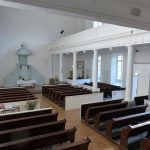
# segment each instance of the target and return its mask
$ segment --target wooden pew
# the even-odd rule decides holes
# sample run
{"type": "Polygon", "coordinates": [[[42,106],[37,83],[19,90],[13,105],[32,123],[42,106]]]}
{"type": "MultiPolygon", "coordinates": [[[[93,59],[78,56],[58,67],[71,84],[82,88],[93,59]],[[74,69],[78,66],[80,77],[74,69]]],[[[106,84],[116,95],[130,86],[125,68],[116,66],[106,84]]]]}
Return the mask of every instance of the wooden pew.
{"type": "Polygon", "coordinates": [[[147,99],[148,101],[148,95],[144,95],[146,96],[140,96],[134,97],[135,104],[138,105],[144,105],[144,99],[147,99]]]}
{"type": "Polygon", "coordinates": [[[117,118],[112,118],[110,122],[108,123],[107,130],[107,135],[111,138],[120,137],[121,130],[125,127],[132,124],[132,125],[135,124],[146,121],[146,120],[150,120],[150,112],[146,112],[144,113],[136,114],[123,117],[117,118]]]}
{"type": "Polygon", "coordinates": [[[54,86],[42,87],[42,94],[46,96],[50,95],[49,94],[49,90],[50,91],[54,89],[62,89],[72,87],[69,85],[56,85],[58,86],[54,86]]]}
{"type": "Polygon", "coordinates": [[[15,88],[0,88],[0,92],[3,91],[11,91],[24,90],[28,90],[26,89],[21,87],[17,87],[15,88]]]}
{"type": "Polygon", "coordinates": [[[52,133],[45,134],[32,137],[18,140],[10,142],[5,142],[7,143],[0,144],[0,149],[5,150],[32,150],[46,147],[51,146],[57,144],[61,144],[65,142],[70,141],[71,143],[74,142],[75,136],[76,128],[71,128],[73,129],[67,129],[63,131],[60,131],[52,133]]]}
{"type": "Polygon", "coordinates": [[[6,130],[0,132],[0,143],[3,143],[12,141],[26,138],[35,136],[45,134],[54,132],[61,131],[65,130],[65,126],[66,120],[64,120],[66,119],[62,120],[51,122],[44,123],[30,126],[28,126],[17,128],[6,130]]]}
{"type": "Polygon", "coordinates": [[[99,102],[94,103],[82,104],[81,107],[81,119],[85,119],[85,115],[86,111],[89,107],[100,106],[107,105],[111,104],[120,103],[124,100],[123,99],[119,99],[117,100],[111,100],[99,102]]]}
{"type": "Polygon", "coordinates": [[[100,128],[100,123],[104,122],[105,120],[105,122],[112,119],[113,118],[122,117],[124,116],[136,114],[145,112],[147,107],[149,106],[147,105],[140,105],[138,106],[129,107],[121,109],[120,109],[109,111],[104,112],[100,112],[96,115],[95,122],[95,128],[98,129],[100,128]]]}
{"type": "Polygon", "coordinates": [[[4,114],[0,115],[0,121],[2,121],[14,119],[19,119],[20,118],[33,116],[47,114],[54,116],[55,116],[56,120],[57,119],[58,113],[52,113],[52,108],[43,108],[41,109],[31,110],[19,112],[17,112],[9,114],[4,114]]]}
{"type": "Polygon", "coordinates": [[[63,89],[59,90],[61,89],[57,90],[59,89],[52,91],[50,98],[54,101],[57,101],[58,100],[60,95],[62,94],[69,93],[73,93],[83,91],[88,91],[86,89],[78,88],[73,88],[69,89],[63,89]]]}
{"type": "Polygon", "coordinates": [[[75,91],[73,90],[69,92],[62,92],[64,93],[59,92],[59,94],[58,99],[54,100],[57,102],[64,101],[66,96],[80,95],[85,94],[90,94],[93,92],[91,91],[85,90],[81,90],[75,91]]]}
{"type": "Polygon", "coordinates": [[[150,138],[145,138],[145,139],[141,141],[140,146],[140,150],[150,150],[150,138]]]}
{"type": "Polygon", "coordinates": [[[85,117],[85,121],[87,122],[91,121],[92,118],[92,121],[97,113],[107,111],[119,109],[127,107],[128,103],[129,102],[122,102],[123,103],[108,104],[110,105],[98,106],[90,107],[86,110],[85,117]]]}
{"type": "Polygon", "coordinates": [[[25,92],[20,92],[22,93],[15,93],[11,94],[13,93],[4,94],[0,94],[0,99],[7,97],[5,98],[9,97],[7,98],[14,96],[29,96],[34,94],[27,92],[29,93],[25,92]]]}
{"type": "Polygon", "coordinates": [[[90,94],[93,92],[89,91],[83,91],[79,92],[75,92],[71,93],[61,94],[58,101],[57,102],[59,105],[64,107],[65,105],[65,98],[66,96],[70,96],[81,95],[90,94]]]}
{"type": "Polygon", "coordinates": [[[140,146],[140,142],[145,138],[148,136],[149,136],[150,126],[150,121],[148,121],[146,122],[141,123],[134,125],[129,125],[129,127],[128,128],[124,128],[121,132],[120,144],[121,148],[127,150],[131,148],[140,146]]]}
{"type": "Polygon", "coordinates": [[[55,121],[56,117],[52,115],[48,114],[42,114],[44,115],[39,115],[27,117],[20,118],[14,119],[9,120],[1,121],[0,126],[0,131],[5,130],[16,128],[27,126],[38,124],[49,122],[55,121]]]}
{"type": "Polygon", "coordinates": [[[92,141],[87,137],[88,138],[86,138],[81,141],[67,144],[63,144],[59,146],[56,146],[58,147],[51,149],[54,150],[88,150],[89,143],[92,141]]]}
{"type": "Polygon", "coordinates": [[[0,100],[0,103],[7,103],[12,102],[23,101],[34,100],[38,98],[34,96],[29,96],[31,97],[18,97],[6,99],[0,100]]]}

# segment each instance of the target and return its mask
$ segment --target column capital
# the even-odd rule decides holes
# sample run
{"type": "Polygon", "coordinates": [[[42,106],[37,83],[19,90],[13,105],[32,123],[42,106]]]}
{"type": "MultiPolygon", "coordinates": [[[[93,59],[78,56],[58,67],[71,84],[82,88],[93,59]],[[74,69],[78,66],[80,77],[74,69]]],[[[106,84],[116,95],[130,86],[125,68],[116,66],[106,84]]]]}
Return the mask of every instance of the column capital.
{"type": "Polygon", "coordinates": [[[97,49],[93,49],[91,50],[97,52],[99,50],[97,49]]]}
{"type": "Polygon", "coordinates": [[[76,54],[77,54],[78,51],[74,51],[71,53],[76,54]]]}
{"type": "Polygon", "coordinates": [[[132,47],[133,48],[136,46],[134,45],[128,44],[130,45],[126,45],[125,47],[130,48],[132,47]]]}

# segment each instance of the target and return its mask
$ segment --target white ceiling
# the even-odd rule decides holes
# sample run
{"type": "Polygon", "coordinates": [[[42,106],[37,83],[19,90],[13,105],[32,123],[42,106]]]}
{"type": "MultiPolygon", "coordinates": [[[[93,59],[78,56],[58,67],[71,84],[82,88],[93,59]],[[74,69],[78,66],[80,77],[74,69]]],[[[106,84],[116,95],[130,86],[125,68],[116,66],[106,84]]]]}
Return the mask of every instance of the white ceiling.
{"type": "Polygon", "coordinates": [[[5,2],[12,2],[12,3],[8,5],[10,6],[17,3],[23,4],[30,5],[43,8],[47,10],[51,10],[51,9],[59,11],[76,16],[81,17],[85,17],[86,19],[97,20],[104,22],[120,25],[122,25],[130,27],[143,29],[148,30],[150,30],[150,4],[150,0],[5,0],[5,2]],[[141,8],[141,16],[139,17],[131,15],[131,8],[134,7],[141,8]]]}

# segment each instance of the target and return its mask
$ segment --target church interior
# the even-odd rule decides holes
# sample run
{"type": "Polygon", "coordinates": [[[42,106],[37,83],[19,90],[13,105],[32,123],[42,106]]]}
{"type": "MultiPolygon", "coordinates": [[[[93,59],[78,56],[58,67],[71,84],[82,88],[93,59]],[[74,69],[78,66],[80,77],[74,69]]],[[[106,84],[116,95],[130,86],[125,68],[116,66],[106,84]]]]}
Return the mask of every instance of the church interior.
{"type": "Polygon", "coordinates": [[[150,15],[150,2],[146,0],[141,1],[137,0],[112,0],[108,1],[104,0],[32,0],[28,1],[20,0],[1,0],[0,3],[0,91],[0,150],[104,150],[150,150],[150,56],[150,15]]]}

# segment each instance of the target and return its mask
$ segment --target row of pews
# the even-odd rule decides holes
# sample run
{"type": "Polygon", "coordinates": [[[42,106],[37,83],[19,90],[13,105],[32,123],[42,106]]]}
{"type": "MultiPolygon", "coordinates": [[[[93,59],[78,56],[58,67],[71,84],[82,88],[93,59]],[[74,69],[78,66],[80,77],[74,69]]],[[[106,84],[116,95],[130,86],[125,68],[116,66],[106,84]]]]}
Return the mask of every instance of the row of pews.
{"type": "Polygon", "coordinates": [[[24,88],[0,88],[0,103],[5,103],[21,101],[34,100],[38,98],[36,97],[26,89],[24,88]]]}
{"type": "MultiPolygon", "coordinates": [[[[99,91],[105,93],[103,94],[104,98],[107,98],[112,97],[112,91],[115,91],[124,90],[126,89],[119,86],[113,85],[106,83],[98,82],[97,85],[97,87],[101,90],[99,91]]],[[[93,86],[93,82],[89,82],[91,83],[85,83],[85,85],[92,86],[93,86]]]]}
{"type": "Polygon", "coordinates": [[[88,137],[78,142],[75,142],[75,136],[76,128],[74,127],[69,129],[65,129],[65,127],[66,119],[60,120],[57,119],[58,115],[58,113],[54,113],[51,108],[44,108],[42,109],[34,110],[30,111],[18,112],[10,114],[6,114],[0,115],[0,149],[3,150],[32,150],[36,149],[63,150],[87,150],[90,142],[90,140],[88,137]]]}
{"type": "Polygon", "coordinates": [[[149,97],[145,96],[140,96],[142,97],[135,97],[135,105],[131,106],[127,102],[122,99],[115,100],[111,100],[100,102],[88,104],[85,104],[81,105],[81,120],[87,125],[93,128],[97,131],[102,134],[110,140],[116,143],[120,146],[122,150],[130,150],[128,149],[135,150],[133,149],[138,150],[138,149],[143,150],[150,150],[150,112],[146,112],[148,105],[144,103],[144,99],[149,97]]]}
{"type": "Polygon", "coordinates": [[[74,87],[70,85],[57,85],[53,86],[42,86],[42,95],[46,96],[46,97],[60,106],[64,108],[65,106],[65,97],[68,96],[80,95],[87,94],[91,94],[92,92],[92,91],[85,89],[84,89],[81,87],[74,87]]]}

